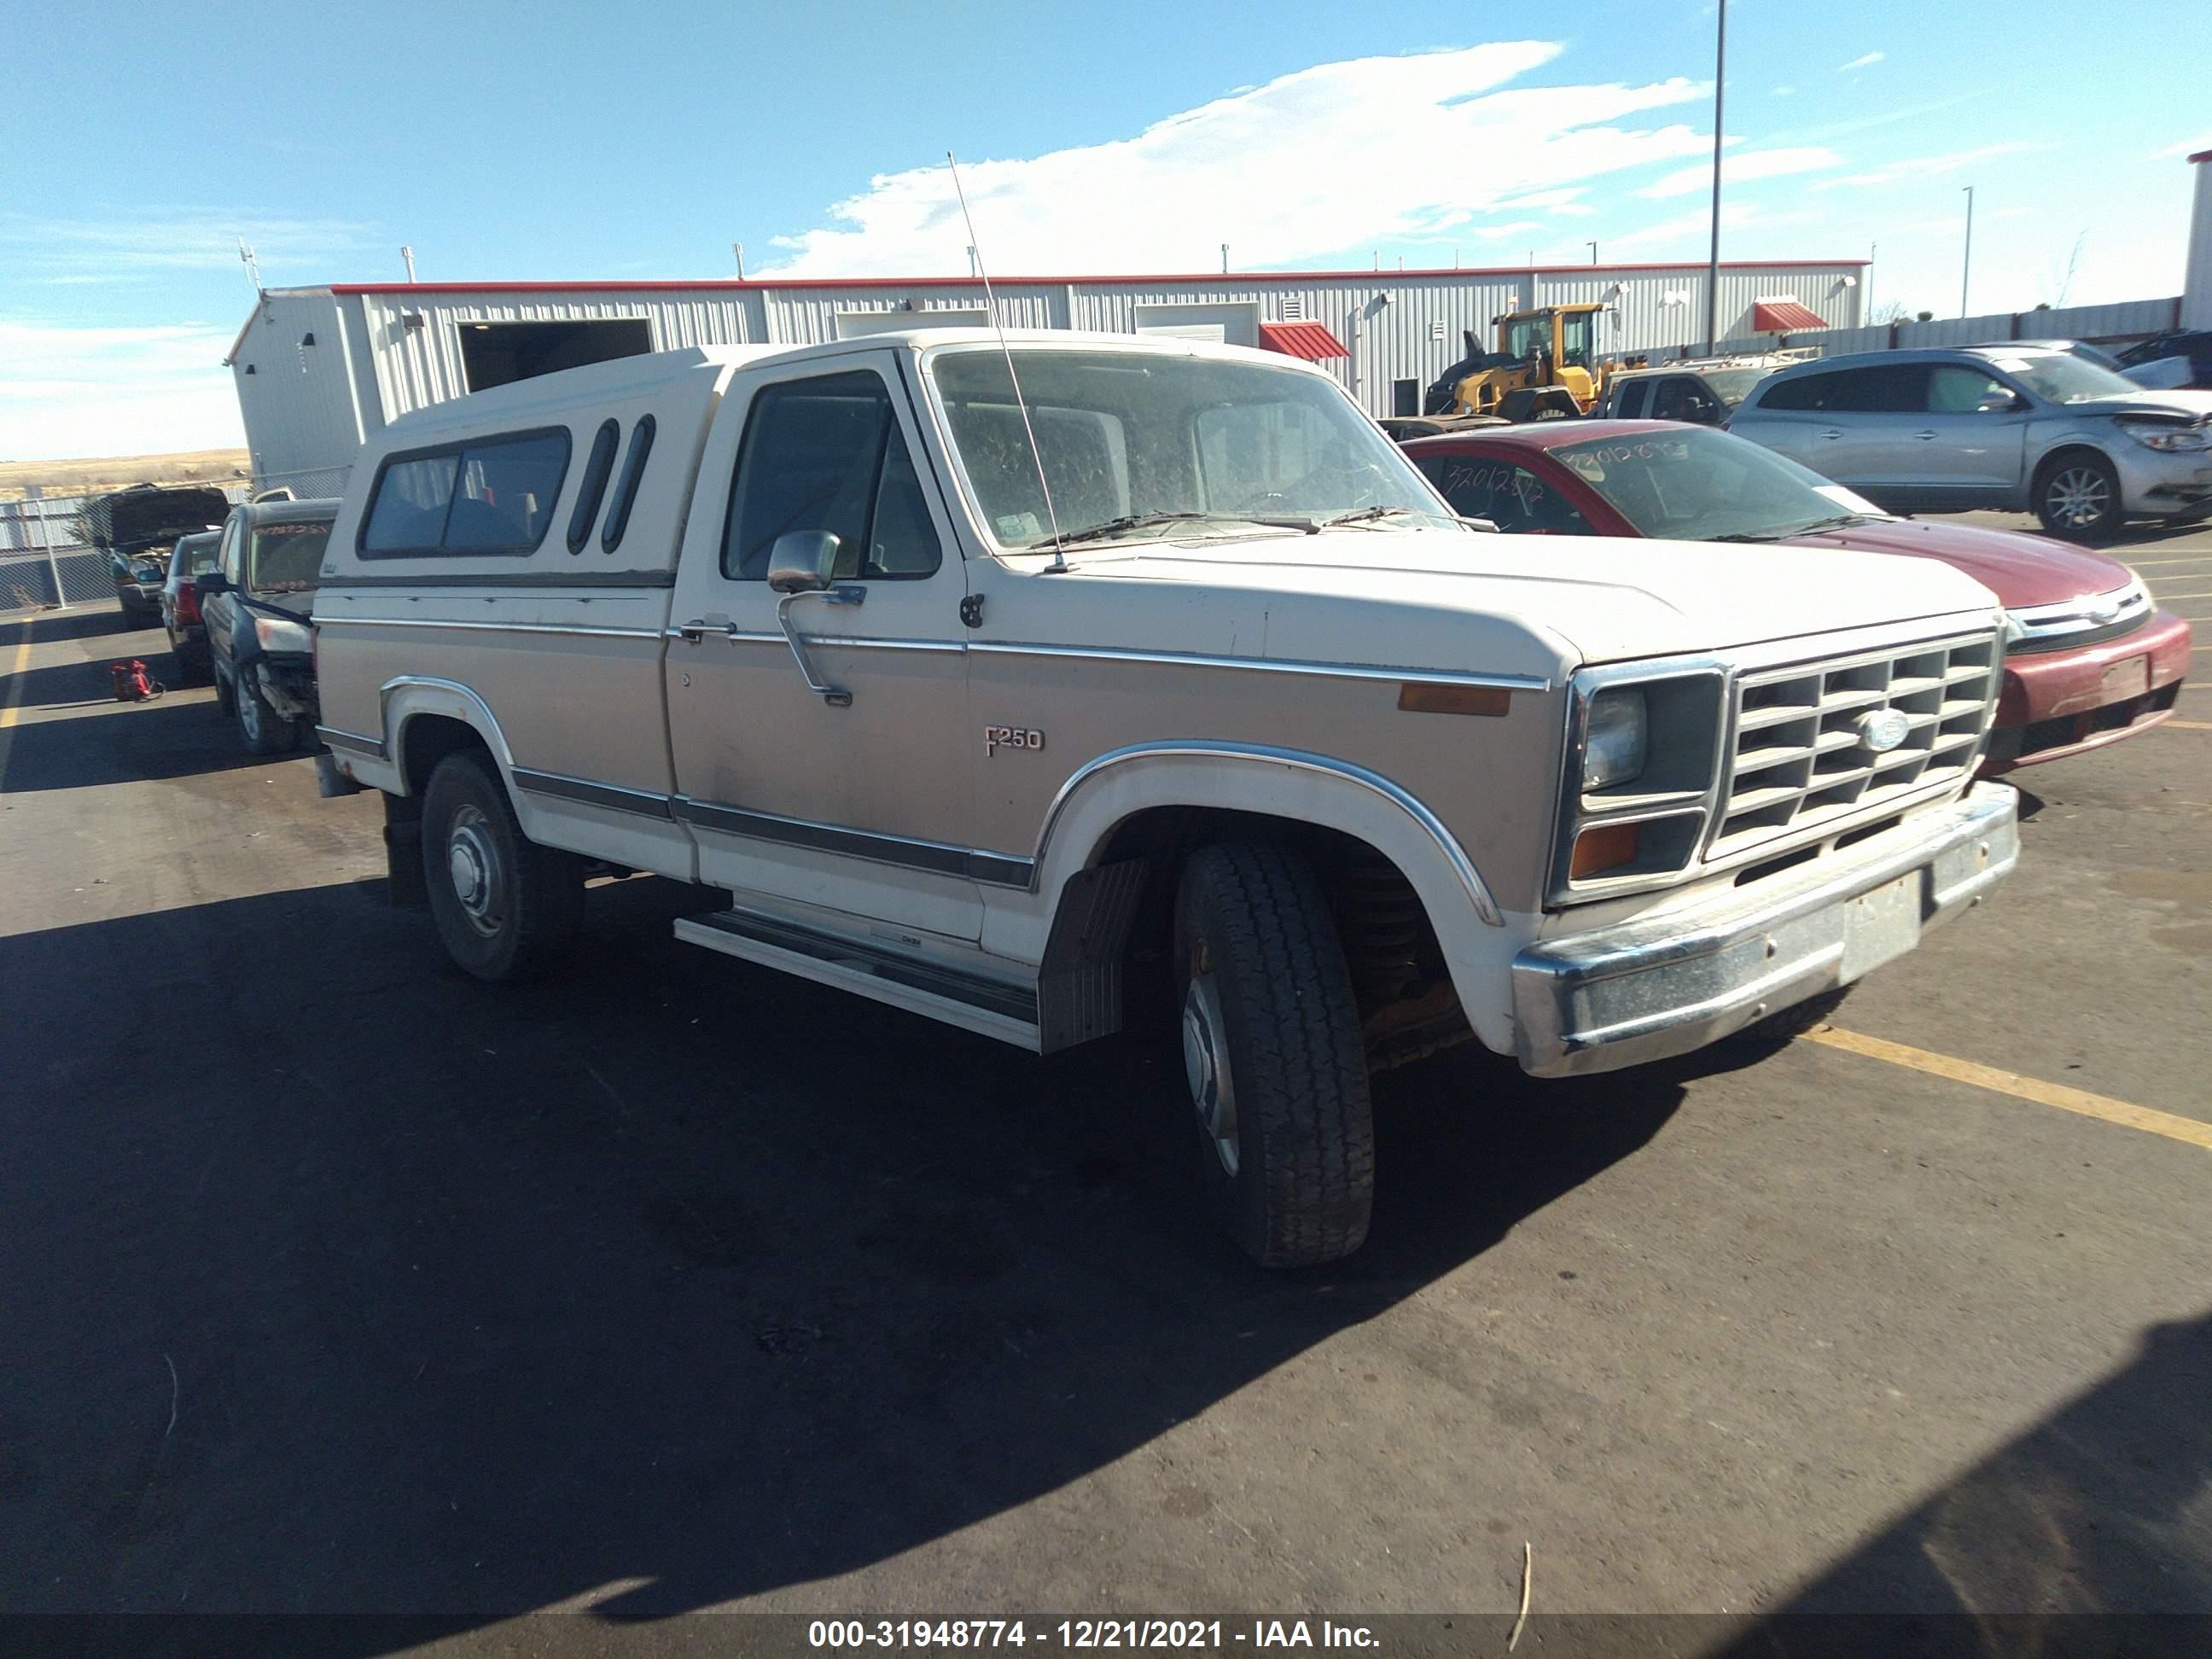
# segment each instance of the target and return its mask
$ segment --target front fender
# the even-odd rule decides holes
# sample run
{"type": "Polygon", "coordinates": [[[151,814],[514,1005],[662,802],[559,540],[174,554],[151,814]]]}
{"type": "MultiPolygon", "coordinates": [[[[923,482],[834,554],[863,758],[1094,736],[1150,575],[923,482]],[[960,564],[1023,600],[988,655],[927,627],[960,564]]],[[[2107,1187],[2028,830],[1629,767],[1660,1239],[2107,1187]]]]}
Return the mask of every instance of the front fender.
{"type": "Polygon", "coordinates": [[[1503,1052],[1511,1049],[1510,962],[1520,941],[1484,880],[1474,856],[1432,811],[1395,782],[1354,763],[1303,751],[1190,739],[1138,744],[1097,757],[1069,777],[1048,810],[1033,866],[1030,905],[989,906],[983,941],[986,949],[1030,962],[1042,959],[1051,922],[1070,880],[1098,860],[1116,830],[1146,810],[1177,807],[1210,808],[1273,817],[1333,830],[1370,845],[1395,865],[1414,888],[1442,947],[1471,1024],[1486,1045],[1503,1052]]]}

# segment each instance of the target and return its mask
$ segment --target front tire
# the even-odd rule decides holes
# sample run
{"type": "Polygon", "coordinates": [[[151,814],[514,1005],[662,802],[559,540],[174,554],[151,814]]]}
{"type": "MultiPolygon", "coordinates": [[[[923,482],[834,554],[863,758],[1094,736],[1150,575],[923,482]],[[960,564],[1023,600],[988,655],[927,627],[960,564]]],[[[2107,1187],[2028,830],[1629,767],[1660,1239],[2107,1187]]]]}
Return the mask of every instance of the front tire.
{"type": "Polygon", "coordinates": [[[2086,543],[2100,540],[2118,532],[2124,520],[2118,472],[2107,459],[2093,452],[2074,452],[2061,456],[2046,468],[2035,489],[2035,511],[2045,530],[2053,535],[2086,543]]]}
{"type": "Polygon", "coordinates": [[[1176,903],[1175,941],[1185,1066],[1210,1206],[1239,1245],[1265,1267],[1310,1266],[1336,1260],[1358,1249],[1369,1231],[1374,1173],[1373,1128],[1364,1042],[1351,980],[1327,900],[1309,863],[1272,843],[1234,843],[1203,848],[1186,865],[1176,903]]]}
{"type": "Polygon", "coordinates": [[[505,787],[484,759],[472,753],[450,755],[437,765],[425,793],[421,846],[428,899],[440,939],[456,964],[478,978],[492,981],[520,981],[542,975],[563,959],[583,918],[582,865],[572,854],[531,842],[523,834],[505,787]]]}
{"type": "Polygon", "coordinates": [[[241,737],[248,751],[259,757],[289,753],[298,747],[301,738],[299,723],[277,714],[261,693],[249,671],[234,687],[233,703],[241,737]]]}

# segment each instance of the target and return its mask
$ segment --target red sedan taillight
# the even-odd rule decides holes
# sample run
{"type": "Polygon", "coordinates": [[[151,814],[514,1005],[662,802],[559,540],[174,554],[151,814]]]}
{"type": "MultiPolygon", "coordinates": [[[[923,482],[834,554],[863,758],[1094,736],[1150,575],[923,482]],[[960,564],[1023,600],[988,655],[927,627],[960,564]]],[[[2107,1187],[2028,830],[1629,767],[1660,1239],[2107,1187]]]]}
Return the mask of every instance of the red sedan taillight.
{"type": "Polygon", "coordinates": [[[188,580],[179,583],[174,607],[175,619],[180,623],[197,623],[202,620],[196,582],[188,580]]]}

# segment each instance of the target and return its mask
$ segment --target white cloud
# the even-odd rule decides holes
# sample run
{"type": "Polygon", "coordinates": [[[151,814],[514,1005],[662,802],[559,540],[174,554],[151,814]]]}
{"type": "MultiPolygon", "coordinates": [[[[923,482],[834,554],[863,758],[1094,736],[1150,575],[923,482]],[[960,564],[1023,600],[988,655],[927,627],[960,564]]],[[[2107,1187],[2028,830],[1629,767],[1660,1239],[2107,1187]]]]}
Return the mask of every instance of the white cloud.
{"type": "Polygon", "coordinates": [[[1863,54],[1839,66],[1838,72],[1849,72],[1869,67],[1885,60],[1887,54],[1880,51],[1874,51],[1863,54]]]}
{"type": "MultiPolygon", "coordinates": [[[[1808,146],[1726,154],[1723,163],[1723,185],[1824,169],[1839,165],[1842,159],[1826,147],[1808,146]]],[[[1662,199],[1709,190],[1712,182],[1710,164],[1674,171],[1635,193],[1649,199],[1662,199]]]]}
{"type": "MultiPolygon", "coordinates": [[[[963,163],[962,173],[988,264],[996,271],[1209,270],[1224,240],[1243,267],[1287,263],[1436,233],[1547,191],[1632,167],[1688,157],[1710,146],[1710,138],[1680,125],[1638,130],[1614,125],[1644,112],[1704,98],[1710,89],[1680,78],[1649,84],[1501,88],[1557,58],[1558,44],[1523,40],[1412,56],[1351,60],[1319,65],[1163,119],[1131,138],[1021,159],[963,163]]],[[[828,225],[778,240],[781,261],[763,274],[817,276],[965,271],[967,240],[946,169],[934,166],[875,177],[866,191],[828,209],[828,225]]]]}
{"type": "Polygon", "coordinates": [[[243,430],[232,375],[219,365],[234,331],[202,323],[135,327],[76,326],[28,319],[0,319],[0,359],[9,365],[9,398],[0,401],[0,458],[33,459],[194,450],[243,445],[243,430]]]}
{"type": "Polygon", "coordinates": [[[241,237],[254,248],[264,272],[299,267],[369,243],[378,228],[347,219],[270,216],[224,207],[126,210],[97,218],[51,218],[17,214],[0,215],[0,246],[50,282],[94,283],[136,280],[184,270],[239,270],[243,276],[237,244],[241,237]]]}
{"type": "MultiPolygon", "coordinates": [[[[1692,238],[1705,239],[1710,234],[1711,215],[1709,207],[1650,225],[1641,229],[1606,239],[1601,246],[1606,249],[1635,248],[1680,242],[1692,238]]],[[[1756,204],[1723,202],[1721,218],[1723,232],[1765,221],[1756,204]]]]}
{"type": "Polygon", "coordinates": [[[2199,136],[2195,139],[2176,143],[2154,152],[2151,159],[2159,160],[2178,159],[2212,150],[2212,131],[2199,136]]]}
{"type": "Polygon", "coordinates": [[[1868,172],[1820,181],[1814,187],[1823,190],[1847,186],[1881,186],[1911,179],[1953,173],[1972,164],[2005,155],[2051,148],[2049,143],[2014,141],[1940,155],[1907,159],[1886,164],[1868,172]]]}
{"type": "Polygon", "coordinates": [[[1793,96],[1798,89],[1793,85],[1780,85],[1773,88],[1771,95],[1780,97],[1793,96]]]}

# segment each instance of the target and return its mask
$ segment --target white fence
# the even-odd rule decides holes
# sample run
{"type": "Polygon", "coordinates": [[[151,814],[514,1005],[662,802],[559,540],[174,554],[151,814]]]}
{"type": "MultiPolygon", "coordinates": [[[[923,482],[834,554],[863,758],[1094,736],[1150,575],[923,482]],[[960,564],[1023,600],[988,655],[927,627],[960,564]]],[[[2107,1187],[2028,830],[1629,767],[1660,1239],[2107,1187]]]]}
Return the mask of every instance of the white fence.
{"type": "MultiPolygon", "coordinates": [[[[2074,339],[2106,346],[2125,343],[2179,328],[2182,301],[2178,296],[2104,305],[1898,323],[1850,330],[1830,330],[1746,337],[1718,343],[1717,352],[1731,355],[1770,351],[1779,347],[1818,347],[1825,356],[1893,349],[1970,345],[2017,339],[2074,339]]],[[[1684,347],[1677,356],[1703,356],[1699,348],[1684,347]]]]}

